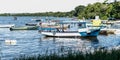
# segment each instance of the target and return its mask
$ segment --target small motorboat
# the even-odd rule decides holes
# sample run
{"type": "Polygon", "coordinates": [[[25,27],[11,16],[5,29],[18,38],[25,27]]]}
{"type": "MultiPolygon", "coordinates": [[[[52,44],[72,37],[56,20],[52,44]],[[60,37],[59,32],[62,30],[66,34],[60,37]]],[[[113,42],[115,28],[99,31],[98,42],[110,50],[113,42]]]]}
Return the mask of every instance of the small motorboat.
{"type": "Polygon", "coordinates": [[[0,28],[7,28],[14,27],[16,25],[14,24],[0,24],[0,28]]]}
{"type": "Polygon", "coordinates": [[[39,26],[23,26],[21,27],[11,27],[10,30],[38,30],[39,26]]]}
{"type": "Polygon", "coordinates": [[[42,20],[40,19],[30,19],[37,22],[40,22],[42,20]]]}
{"type": "Polygon", "coordinates": [[[37,23],[27,23],[24,25],[29,26],[37,26],[37,23]]]}

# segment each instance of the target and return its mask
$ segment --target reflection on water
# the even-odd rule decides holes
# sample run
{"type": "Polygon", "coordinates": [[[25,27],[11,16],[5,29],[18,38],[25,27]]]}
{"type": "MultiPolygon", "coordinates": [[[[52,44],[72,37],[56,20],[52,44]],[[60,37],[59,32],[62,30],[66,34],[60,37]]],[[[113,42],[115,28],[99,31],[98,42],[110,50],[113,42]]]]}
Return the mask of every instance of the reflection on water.
{"type": "Polygon", "coordinates": [[[72,38],[60,38],[46,37],[42,36],[37,30],[23,31],[10,31],[6,29],[0,29],[0,44],[1,42],[0,46],[1,58],[3,60],[9,59],[8,60],[13,58],[14,57],[18,57],[20,55],[28,55],[41,54],[45,54],[47,52],[48,54],[54,52],[65,52],[69,50],[80,51],[88,51],[99,48],[100,47],[112,47],[119,46],[120,44],[119,35],[107,35],[109,36],[100,35],[97,37],[88,37],[72,38]],[[5,40],[15,40],[17,41],[16,45],[7,45],[5,44],[5,40]]]}
{"type": "Polygon", "coordinates": [[[118,35],[110,35],[106,36],[102,35],[104,36],[98,36],[100,46],[105,47],[111,47],[118,46],[120,42],[120,36],[118,35]]]}
{"type": "Polygon", "coordinates": [[[65,50],[66,52],[69,48],[69,50],[74,50],[75,51],[79,50],[80,51],[84,51],[89,49],[89,50],[94,47],[95,48],[99,47],[98,46],[98,45],[96,47],[96,43],[97,44],[99,43],[97,37],[87,37],[73,38],[58,38],[46,37],[48,38],[44,38],[44,40],[52,40],[53,41],[53,45],[54,44],[57,46],[58,50],[61,50],[61,48],[65,50]]]}
{"type": "Polygon", "coordinates": [[[20,55],[28,55],[41,54],[45,54],[47,52],[48,54],[54,52],[65,52],[69,50],[80,51],[87,51],[99,48],[100,47],[106,47],[106,48],[118,46],[120,45],[119,35],[115,36],[117,35],[109,35],[107,36],[101,35],[97,37],[88,37],[72,38],[60,38],[46,37],[42,36],[37,30],[23,31],[10,31],[6,29],[0,29],[0,36],[1,34],[0,39],[0,41],[1,45],[0,43],[1,48],[0,46],[1,58],[2,60],[11,59],[14,57],[18,57],[20,55]],[[7,45],[5,44],[5,40],[15,40],[17,41],[16,45],[7,45]]]}

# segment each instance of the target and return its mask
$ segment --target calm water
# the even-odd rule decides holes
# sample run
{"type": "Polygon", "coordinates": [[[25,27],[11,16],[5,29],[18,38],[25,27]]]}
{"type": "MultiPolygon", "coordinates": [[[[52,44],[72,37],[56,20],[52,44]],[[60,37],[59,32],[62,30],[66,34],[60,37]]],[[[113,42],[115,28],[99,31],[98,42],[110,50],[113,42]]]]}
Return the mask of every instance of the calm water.
{"type": "MultiPolygon", "coordinates": [[[[32,30],[26,31],[28,30],[18,31],[10,31],[9,28],[0,28],[0,54],[1,60],[12,60],[12,58],[17,57],[20,55],[25,55],[23,54],[27,55],[42,54],[46,53],[46,51],[53,52],[51,51],[55,51],[62,48],[64,49],[68,49],[69,48],[73,50],[81,50],[88,49],[88,50],[92,48],[92,49],[100,47],[112,48],[113,47],[119,47],[120,45],[120,35],[107,35],[109,36],[100,35],[96,38],[51,38],[53,37],[46,38],[40,34],[37,30],[32,30]],[[16,44],[14,45],[7,44],[6,45],[5,40],[16,40],[16,44]]],[[[18,17],[18,20],[13,20],[13,17],[6,17],[2,16],[1,18],[0,16],[0,24],[16,24],[16,26],[21,26],[25,25],[25,23],[35,22],[36,21],[31,21],[32,18],[37,18],[35,17],[18,17]]],[[[69,19],[67,18],[54,18],[56,19],[67,20],[69,19]]],[[[42,18],[44,18],[43,16],[42,18]]]]}

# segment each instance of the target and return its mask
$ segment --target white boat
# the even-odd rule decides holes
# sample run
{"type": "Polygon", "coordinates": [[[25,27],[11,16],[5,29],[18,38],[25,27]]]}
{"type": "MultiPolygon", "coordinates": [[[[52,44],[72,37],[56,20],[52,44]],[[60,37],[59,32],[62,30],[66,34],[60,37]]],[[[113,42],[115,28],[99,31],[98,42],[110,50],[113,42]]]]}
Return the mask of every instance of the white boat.
{"type": "Polygon", "coordinates": [[[31,19],[31,20],[39,22],[40,21],[41,21],[40,17],[39,19],[31,19]]]}
{"type": "Polygon", "coordinates": [[[70,23],[74,24],[72,23],[78,24],[79,28],[78,31],[65,31],[62,29],[63,30],[55,29],[53,31],[53,29],[49,31],[42,31],[41,34],[42,34],[49,37],[77,37],[84,36],[84,37],[88,36],[92,36],[96,37],[99,33],[101,28],[97,26],[98,27],[94,26],[94,27],[89,26],[89,28],[86,24],[86,22],[82,22],[76,21],[77,22],[70,21],[68,22],[62,22],[62,25],[65,26],[63,24],[68,24],[68,23],[72,24],[70,23]]]}
{"type": "Polygon", "coordinates": [[[0,24],[0,28],[7,28],[14,27],[16,25],[14,24],[0,24]]]}
{"type": "Polygon", "coordinates": [[[77,37],[81,36],[77,31],[73,32],[72,31],[70,32],[48,32],[44,31],[40,33],[44,35],[47,37],[77,37]]]}

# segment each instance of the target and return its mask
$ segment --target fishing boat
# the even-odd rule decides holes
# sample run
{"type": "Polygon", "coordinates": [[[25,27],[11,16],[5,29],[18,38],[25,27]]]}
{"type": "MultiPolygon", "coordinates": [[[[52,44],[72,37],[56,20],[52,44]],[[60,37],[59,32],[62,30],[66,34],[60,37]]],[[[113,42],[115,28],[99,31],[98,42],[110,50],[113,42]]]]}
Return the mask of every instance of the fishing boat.
{"type": "Polygon", "coordinates": [[[21,27],[11,27],[10,30],[38,30],[39,26],[23,26],[21,27]]]}
{"type": "Polygon", "coordinates": [[[0,24],[0,28],[7,28],[14,27],[16,25],[14,24],[0,24]]]}
{"type": "Polygon", "coordinates": [[[37,22],[40,22],[42,20],[40,19],[30,19],[37,22]]]}
{"type": "Polygon", "coordinates": [[[27,23],[24,25],[29,26],[37,26],[37,23],[27,23]]]}
{"type": "Polygon", "coordinates": [[[94,37],[92,36],[96,37],[99,33],[101,28],[101,26],[97,26],[97,24],[95,27],[95,23],[93,26],[87,26],[87,23],[86,22],[74,21],[65,21],[59,24],[63,25],[62,26],[62,30],[60,29],[56,29],[48,31],[42,31],[41,34],[42,34],[49,37],[78,37],[85,36],[83,37],[89,36],[94,37]],[[78,31],[65,31],[63,27],[64,25],[65,24],[77,24],[78,26],[78,31]]]}

